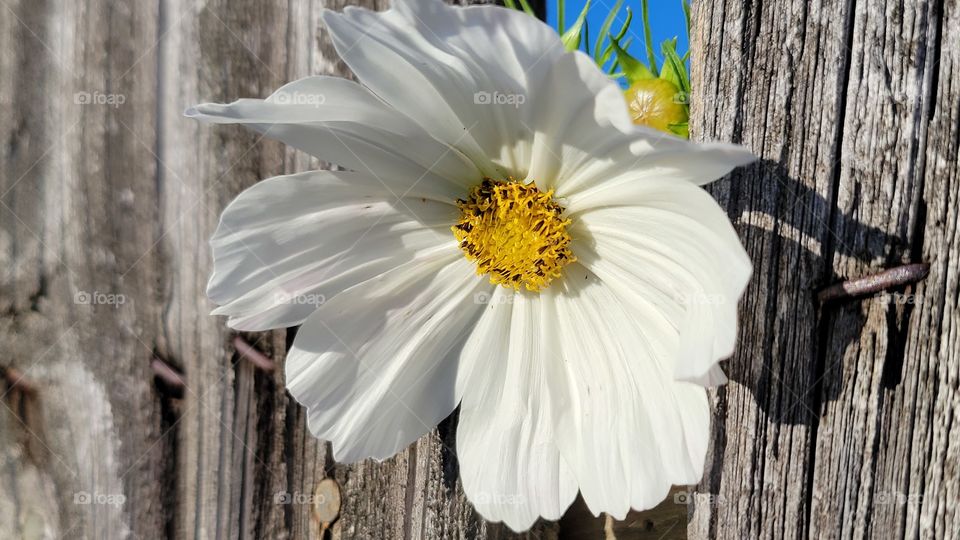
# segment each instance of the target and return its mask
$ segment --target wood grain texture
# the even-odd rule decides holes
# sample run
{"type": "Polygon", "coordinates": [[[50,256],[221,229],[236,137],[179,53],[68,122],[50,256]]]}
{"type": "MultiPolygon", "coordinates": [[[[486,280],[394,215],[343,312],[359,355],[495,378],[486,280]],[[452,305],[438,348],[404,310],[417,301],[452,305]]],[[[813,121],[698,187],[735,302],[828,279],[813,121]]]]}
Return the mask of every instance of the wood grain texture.
{"type": "MultiPolygon", "coordinates": [[[[502,527],[483,523],[463,496],[451,450],[454,419],[389,461],[348,466],[333,464],[326,446],[307,434],[303,410],[284,392],[282,369],[267,374],[238,356],[221,318],[212,317],[204,292],[211,265],[207,242],[225,205],[243,189],[264,178],[324,165],[238,127],[205,126],[181,117],[184,109],[193,103],[265,96],[285,82],[310,74],[349,75],[318,21],[321,8],[341,9],[345,1],[172,0],[126,3],[93,0],[67,3],[43,1],[5,1],[0,11],[0,133],[2,140],[0,195],[0,333],[3,343],[3,408],[0,412],[0,538],[316,538],[320,529],[312,513],[315,485],[325,477],[337,478],[344,492],[341,518],[333,525],[332,538],[508,538],[502,527]],[[158,358],[182,374],[186,387],[176,392],[155,381],[149,363],[158,358]]],[[[289,336],[283,331],[242,336],[281,364],[289,336]]],[[[555,526],[542,524],[531,535],[549,539],[555,526]]],[[[363,0],[358,4],[382,9],[379,1],[363,0]]]]}
{"type": "Polygon", "coordinates": [[[692,124],[695,138],[740,141],[761,156],[761,162],[713,188],[739,229],[757,269],[741,310],[744,322],[736,355],[727,362],[732,383],[714,393],[717,410],[709,468],[691,503],[690,537],[944,538],[960,530],[957,505],[960,476],[957,445],[958,377],[958,217],[960,109],[960,40],[950,29],[960,24],[960,3],[953,1],[890,2],[853,0],[695,3],[692,124]],[[931,275],[921,284],[854,301],[821,307],[814,300],[816,289],[839,280],[864,276],[902,263],[930,262],[931,275]]]}
{"type": "MultiPolygon", "coordinates": [[[[207,242],[226,203],[260,179],[326,165],[240,128],[201,125],[182,118],[183,108],[198,102],[264,96],[285,82],[310,74],[348,75],[318,21],[321,8],[341,9],[345,0],[161,0],[154,2],[3,0],[0,10],[0,387],[0,538],[317,538],[320,529],[312,511],[318,481],[332,477],[342,486],[342,510],[329,535],[333,538],[516,538],[502,527],[482,521],[461,494],[454,452],[455,416],[389,461],[342,466],[306,431],[304,411],[285,393],[282,364],[292,330],[241,336],[276,361],[280,369],[263,372],[237,354],[222,319],[211,317],[204,291],[211,264],[207,242]],[[186,386],[178,390],[155,380],[150,365],[158,359],[182,374],[186,386]]],[[[679,489],[659,508],[616,524],[592,516],[578,502],[559,523],[540,523],[526,538],[671,538],[679,536],[675,509],[690,504],[689,537],[947,537],[959,530],[960,300],[958,209],[960,197],[960,48],[958,1],[752,1],[695,4],[693,136],[742,142],[765,159],[712,188],[736,222],[758,270],[744,303],[740,347],[728,365],[732,383],[714,393],[717,415],[707,474],[696,492],[679,489]],[[822,309],[813,293],[823,285],[914,260],[932,263],[930,277],[915,287],[822,309]]],[[[383,0],[360,0],[361,6],[384,8],[383,0]]]]}

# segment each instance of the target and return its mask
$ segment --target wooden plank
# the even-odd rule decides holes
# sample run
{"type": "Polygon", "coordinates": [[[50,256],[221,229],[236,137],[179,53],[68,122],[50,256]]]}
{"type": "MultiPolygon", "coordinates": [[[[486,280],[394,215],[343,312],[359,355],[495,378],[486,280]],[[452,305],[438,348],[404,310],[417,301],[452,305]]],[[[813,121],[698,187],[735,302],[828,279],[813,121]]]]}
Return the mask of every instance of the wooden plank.
{"type": "MultiPolygon", "coordinates": [[[[9,1],[0,10],[0,132],[3,138],[0,185],[0,335],[4,344],[0,448],[4,470],[0,500],[0,537],[185,538],[318,537],[312,506],[316,483],[331,475],[343,488],[342,518],[333,527],[333,538],[513,537],[501,527],[483,523],[463,497],[452,450],[455,418],[388,462],[346,466],[333,463],[325,446],[306,433],[304,411],[284,392],[282,362],[289,340],[286,331],[245,335],[244,339],[275,359],[281,369],[264,373],[237,355],[222,319],[211,317],[204,291],[211,264],[207,243],[225,203],[261,178],[322,166],[315,160],[238,128],[205,126],[182,118],[183,108],[196,102],[266,95],[286,81],[317,73],[349,76],[318,21],[321,8],[341,9],[346,1],[165,0],[130,5],[94,0],[65,3],[9,1]],[[180,373],[185,385],[179,389],[154,381],[151,363],[158,361],[180,373]]],[[[555,536],[555,526],[543,525],[532,533],[541,539],[555,536]]],[[[359,4],[382,9],[381,1],[364,0],[359,4]]]]}
{"type": "MultiPolygon", "coordinates": [[[[282,369],[269,378],[247,367],[224,371],[224,366],[210,366],[205,355],[190,354],[195,365],[184,369],[214,387],[180,432],[182,462],[208,465],[179,469],[185,489],[178,489],[178,502],[185,516],[180,533],[219,531],[232,536],[289,535],[293,537],[316,537],[319,528],[311,513],[315,486],[323,477],[332,476],[342,485],[342,517],[332,527],[333,538],[368,538],[391,537],[424,538],[498,535],[500,528],[488,526],[472,511],[459,489],[448,446],[437,433],[431,433],[408,450],[383,463],[364,462],[350,467],[333,463],[326,446],[317,442],[306,432],[304,411],[284,393],[282,369]],[[215,497],[209,489],[230,490],[215,497]],[[233,421],[232,428],[216,425],[233,421]],[[236,523],[240,529],[223,528],[236,523]]],[[[172,101],[186,104],[203,100],[229,101],[242,96],[264,96],[285,81],[316,73],[350,76],[317,20],[321,8],[342,9],[342,2],[263,5],[253,1],[246,9],[214,3],[205,5],[194,27],[189,20],[181,26],[184,38],[167,41],[172,50],[164,55],[172,101]],[[193,72],[197,86],[184,90],[183,80],[175,75],[193,72]],[[256,12],[257,32],[241,30],[250,22],[243,13],[256,12]]],[[[321,165],[297,152],[284,150],[238,128],[217,129],[207,126],[183,125],[173,109],[164,132],[169,145],[165,160],[209,199],[203,213],[193,212],[186,246],[173,250],[203,264],[183,273],[183,304],[198,298],[210,270],[202,246],[222,206],[243,189],[263,177],[315,167],[321,165]]],[[[259,345],[281,362],[286,336],[250,336],[249,342],[264,341],[259,345]]],[[[168,201],[169,219],[176,219],[193,200],[188,192],[180,201],[168,201]]],[[[198,336],[224,335],[220,328],[195,331],[187,318],[180,330],[198,336]]],[[[229,346],[221,349],[209,352],[214,357],[229,357],[229,346]]],[[[382,8],[381,3],[365,2],[366,7],[382,8]]],[[[198,6],[182,6],[173,13],[198,6]]],[[[194,317],[204,315],[197,306],[194,317]]]]}
{"type": "MultiPolygon", "coordinates": [[[[181,118],[182,108],[199,101],[266,95],[284,82],[315,72],[349,76],[318,23],[320,8],[341,9],[343,2],[166,0],[128,5],[96,0],[68,3],[10,0],[0,10],[0,329],[5,354],[0,361],[0,454],[4,470],[0,500],[0,537],[178,537],[316,537],[320,530],[311,510],[318,481],[333,476],[343,488],[342,518],[333,525],[333,538],[503,538],[515,536],[478,518],[460,491],[453,447],[455,417],[388,462],[340,466],[306,431],[303,411],[283,390],[282,358],[291,337],[285,331],[243,336],[274,359],[280,369],[266,373],[235,353],[231,333],[210,312],[203,293],[210,267],[206,243],[226,202],[264,177],[321,166],[314,160],[237,128],[201,126],[181,118]],[[186,387],[178,390],[154,381],[151,362],[159,359],[182,374],[186,387]]],[[[739,227],[758,269],[742,308],[744,324],[738,353],[728,363],[732,384],[715,392],[717,419],[707,476],[691,499],[690,537],[942,537],[958,530],[958,436],[960,363],[957,204],[960,197],[960,49],[958,0],[904,5],[866,0],[766,3],[755,1],[695,5],[693,135],[742,142],[763,156],[763,162],[713,189],[739,227]],[[822,309],[812,292],[830,282],[918,259],[932,264],[929,278],[917,287],[822,309]]],[[[672,500],[655,511],[617,524],[594,518],[577,506],[558,524],[539,524],[529,538],[674,535],[672,500]]]]}
{"type": "Polygon", "coordinates": [[[150,64],[134,65],[127,77],[118,77],[151,42],[156,32],[156,6],[137,4],[114,10],[107,1],[72,2],[14,1],[0,7],[2,86],[0,177],[0,340],[5,346],[0,364],[7,374],[0,411],[0,442],[4,471],[0,496],[0,538],[99,537],[127,532],[145,536],[164,527],[164,514],[160,504],[165,463],[153,445],[160,431],[160,404],[155,398],[149,366],[160,314],[158,252],[144,253],[152,242],[158,217],[153,157],[156,92],[150,64]],[[9,377],[11,367],[24,377],[9,377]],[[34,391],[23,391],[25,380],[34,391]]]}
{"type": "Polygon", "coordinates": [[[750,2],[695,5],[694,68],[694,137],[741,141],[762,156],[763,162],[713,189],[736,221],[758,270],[741,308],[744,324],[737,353],[728,363],[732,384],[715,392],[717,419],[708,472],[693,498],[690,534],[696,537],[940,537],[958,530],[956,450],[948,442],[956,434],[957,378],[956,238],[958,174],[957,38],[942,30],[957,24],[958,2],[750,2]],[[838,305],[818,307],[812,292],[825,284],[913,261],[932,262],[932,273],[921,285],[838,305]]]}

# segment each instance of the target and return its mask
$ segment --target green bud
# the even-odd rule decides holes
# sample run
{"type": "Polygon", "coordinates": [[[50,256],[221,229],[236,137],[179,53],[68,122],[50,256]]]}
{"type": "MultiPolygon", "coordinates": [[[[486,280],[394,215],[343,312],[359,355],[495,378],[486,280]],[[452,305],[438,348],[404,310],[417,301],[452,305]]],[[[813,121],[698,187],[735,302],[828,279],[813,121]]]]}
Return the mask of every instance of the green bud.
{"type": "Polygon", "coordinates": [[[632,120],[636,124],[646,126],[673,134],[678,134],[675,126],[685,124],[689,117],[685,94],[675,85],[667,80],[658,78],[635,80],[624,93],[632,120]]]}

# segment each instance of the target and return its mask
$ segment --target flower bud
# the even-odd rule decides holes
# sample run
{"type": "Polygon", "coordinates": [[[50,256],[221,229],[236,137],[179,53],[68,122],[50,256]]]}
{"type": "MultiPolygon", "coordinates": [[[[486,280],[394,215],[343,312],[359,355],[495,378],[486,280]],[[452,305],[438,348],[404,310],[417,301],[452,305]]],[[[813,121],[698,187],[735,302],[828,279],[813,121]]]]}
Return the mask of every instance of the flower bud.
{"type": "Polygon", "coordinates": [[[670,127],[688,122],[689,113],[687,104],[682,91],[669,81],[661,78],[653,78],[635,81],[625,92],[631,118],[635,124],[642,125],[670,133],[676,133],[670,127]]]}

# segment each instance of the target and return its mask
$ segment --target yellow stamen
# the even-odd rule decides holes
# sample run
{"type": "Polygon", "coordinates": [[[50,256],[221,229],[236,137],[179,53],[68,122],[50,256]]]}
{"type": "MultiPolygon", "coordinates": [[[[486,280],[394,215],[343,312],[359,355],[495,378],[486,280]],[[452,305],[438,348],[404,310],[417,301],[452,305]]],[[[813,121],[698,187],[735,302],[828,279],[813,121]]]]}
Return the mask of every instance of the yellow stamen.
{"type": "Polygon", "coordinates": [[[576,260],[569,247],[571,239],[565,228],[571,221],[562,217],[564,208],[552,199],[553,191],[541,192],[534,183],[523,184],[512,179],[501,181],[485,178],[482,183],[471,190],[467,199],[457,201],[462,216],[452,230],[467,258],[477,264],[478,274],[489,274],[491,283],[518,290],[522,286],[531,291],[540,291],[560,275],[562,267],[576,260]]]}

